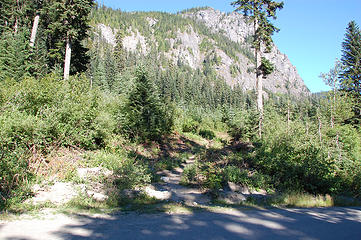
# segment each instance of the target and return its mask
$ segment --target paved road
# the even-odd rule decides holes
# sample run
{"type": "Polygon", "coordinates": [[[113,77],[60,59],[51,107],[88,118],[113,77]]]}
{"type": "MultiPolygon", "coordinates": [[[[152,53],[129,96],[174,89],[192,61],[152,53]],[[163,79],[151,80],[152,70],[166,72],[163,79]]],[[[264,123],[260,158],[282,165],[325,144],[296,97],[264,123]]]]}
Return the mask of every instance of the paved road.
{"type": "Polygon", "coordinates": [[[0,240],[39,240],[43,239],[50,240],[67,239],[71,240],[92,239],[195,239],[219,240],[229,239],[299,239],[306,240],[325,239],[329,240],[336,239],[361,240],[361,208],[321,208],[319,209],[281,209],[259,210],[224,210],[216,212],[198,211],[188,215],[150,214],[122,214],[107,216],[80,216],[48,215],[43,219],[23,220],[0,223],[0,240]]]}

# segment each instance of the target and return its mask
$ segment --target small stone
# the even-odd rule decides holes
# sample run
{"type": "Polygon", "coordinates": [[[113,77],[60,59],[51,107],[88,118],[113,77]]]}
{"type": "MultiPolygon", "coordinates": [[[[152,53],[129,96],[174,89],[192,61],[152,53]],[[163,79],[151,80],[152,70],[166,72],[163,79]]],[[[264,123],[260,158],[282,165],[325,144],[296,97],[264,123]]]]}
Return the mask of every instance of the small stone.
{"type": "Polygon", "coordinates": [[[233,192],[241,192],[241,186],[237,185],[238,184],[231,182],[226,183],[228,184],[229,189],[233,192]]]}
{"type": "Polygon", "coordinates": [[[160,179],[165,182],[168,182],[169,181],[169,177],[165,177],[163,175],[160,179]]]}
{"type": "Polygon", "coordinates": [[[224,192],[226,193],[222,193],[219,197],[219,200],[221,200],[227,203],[228,204],[240,204],[242,202],[246,201],[246,197],[242,194],[241,193],[229,192],[224,192]]]}
{"type": "Polygon", "coordinates": [[[95,200],[99,202],[103,202],[107,200],[108,198],[109,197],[101,193],[91,191],[87,191],[87,194],[95,200]]]}

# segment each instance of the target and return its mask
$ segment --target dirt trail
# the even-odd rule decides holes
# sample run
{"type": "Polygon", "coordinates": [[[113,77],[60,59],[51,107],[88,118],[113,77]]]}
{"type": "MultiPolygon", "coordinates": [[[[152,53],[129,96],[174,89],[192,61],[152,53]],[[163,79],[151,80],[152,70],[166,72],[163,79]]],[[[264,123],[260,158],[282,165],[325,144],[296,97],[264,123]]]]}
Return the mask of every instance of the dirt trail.
{"type": "Polygon", "coordinates": [[[194,156],[190,157],[182,166],[175,169],[172,171],[163,170],[161,174],[163,178],[164,183],[155,185],[160,189],[164,189],[171,192],[171,201],[181,202],[187,205],[194,205],[203,204],[201,205],[207,204],[211,202],[210,196],[206,195],[204,191],[203,191],[198,188],[193,188],[181,185],[180,184],[181,178],[183,173],[183,169],[188,165],[194,164],[194,156]]]}
{"type": "Polygon", "coordinates": [[[165,200],[168,200],[185,204],[191,206],[202,205],[206,205],[210,203],[211,199],[205,192],[200,189],[196,188],[187,187],[180,184],[184,168],[188,165],[194,164],[195,160],[194,161],[195,156],[191,156],[187,161],[180,166],[170,171],[169,170],[165,170],[158,172],[158,173],[163,181],[162,183],[158,183],[151,185],[154,187],[151,189],[146,189],[148,195],[165,200]]]}

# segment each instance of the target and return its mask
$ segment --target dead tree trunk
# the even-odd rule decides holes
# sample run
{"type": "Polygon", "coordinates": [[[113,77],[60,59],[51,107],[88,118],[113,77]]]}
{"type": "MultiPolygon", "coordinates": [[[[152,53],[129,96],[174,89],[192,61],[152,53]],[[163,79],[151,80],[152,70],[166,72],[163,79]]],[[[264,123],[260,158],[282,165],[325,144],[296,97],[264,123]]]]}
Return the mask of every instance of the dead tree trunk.
{"type": "Polygon", "coordinates": [[[66,39],[66,50],[65,54],[64,69],[64,80],[68,80],[69,78],[70,70],[71,56],[72,46],[71,41],[71,37],[68,35],[66,39]]]}
{"type": "Polygon", "coordinates": [[[33,24],[31,35],[30,42],[30,47],[34,47],[35,42],[36,38],[37,31],[39,23],[40,15],[37,13],[34,19],[33,24]]]}

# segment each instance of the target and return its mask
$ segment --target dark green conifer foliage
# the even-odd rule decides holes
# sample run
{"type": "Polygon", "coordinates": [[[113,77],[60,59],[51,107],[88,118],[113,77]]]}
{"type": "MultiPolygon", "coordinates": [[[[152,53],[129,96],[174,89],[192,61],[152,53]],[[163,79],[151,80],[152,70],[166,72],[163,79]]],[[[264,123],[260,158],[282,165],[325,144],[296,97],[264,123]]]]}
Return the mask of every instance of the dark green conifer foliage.
{"type": "Polygon", "coordinates": [[[125,67],[125,65],[126,53],[123,47],[123,43],[124,33],[121,31],[119,31],[116,36],[116,44],[114,48],[114,57],[116,64],[117,70],[115,71],[119,72],[123,71],[125,67]]]}
{"type": "Polygon", "coordinates": [[[163,104],[162,103],[150,79],[148,74],[143,67],[139,67],[136,72],[135,86],[129,94],[124,110],[126,120],[124,127],[127,134],[134,140],[146,141],[147,140],[161,140],[162,136],[170,133],[173,126],[173,113],[170,107],[163,104]]]}
{"type": "Polygon", "coordinates": [[[259,58],[262,57],[262,45],[265,45],[266,51],[270,51],[272,47],[272,37],[273,33],[279,31],[273,24],[269,19],[270,18],[276,19],[276,11],[283,8],[283,2],[279,3],[271,0],[238,0],[231,3],[237,9],[234,11],[240,12],[249,17],[253,24],[254,32],[253,41],[255,52],[255,67],[256,71],[255,71],[257,82],[257,106],[259,113],[259,138],[262,134],[263,110],[263,85],[261,75],[264,73],[269,74],[269,70],[272,68],[266,68],[266,65],[269,66],[265,61],[261,62],[259,58]]]}
{"type": "Polygon", "coordinates": [[[347,92],[354,98],[355,102],[355,109],[354,107],[356,124],[359,124],[361,120],[361,32],[358,26],[355,21],[351,21],[348,25],[346,32],[344,41],[342,45],[342,56],[341,61],[344,67],[343,71],[340,75],[340,90],[347,92]]]}
{"type": "Polygon", "coordinates": [[[28,76],[34,71],[34,67],[31,60],[32,54],[29,50],[28,33],[25,29],[20,29],[15,33],[11,32],[7,32],[3,33],[0,37],[0,81],[4,80],[8,78],[12,78],[18,81],[20,81],[24,76],[28,76]]]}
{"type": "Polygon", "coordinates": [[[89,22],[89,15],[94,3],[94,0],[57,0],[53,1],[50,1],[45,4],[43,12],[47,17],[43,22],[48,36],[47,42],[49,55],[50,65],[51,67],[62,66],[64,61],[66,39],[70,38],[72,44],[71,65],[70,73],[73,74],[79,72],[84,72],[87,68],[90,59],[87,53],[88,49],[82,45],[82,41],[88,38],[89,22]]]}

